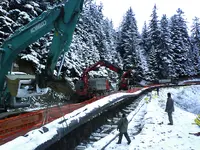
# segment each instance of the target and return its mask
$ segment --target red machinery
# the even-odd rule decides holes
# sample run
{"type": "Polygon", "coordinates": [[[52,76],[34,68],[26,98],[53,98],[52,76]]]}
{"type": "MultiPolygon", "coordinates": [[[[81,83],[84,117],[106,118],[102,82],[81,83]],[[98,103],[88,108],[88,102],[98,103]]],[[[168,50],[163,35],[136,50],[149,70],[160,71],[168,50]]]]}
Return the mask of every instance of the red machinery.
{"type": "Polygon", "coordinates": [[[134,76],[135,70],[131,69],[127,70],[129,71],[124,72],[122,76],[121,77],[121,81],[119,83],[119,90],[128,90],[130,85],[134,85],[135,84],[134,80],[134,76]]]}
{"type": "Polygon", "coordinates": [[[94,64],[90,67],[84,70],[83,74],[82,75],[80,80],[76,82],[75,89],[76,87],[76,94],[80,96],[78,97],[81,97],[81,99],[85,99],[90,98],[96,94],[99,93],[99,94],[104,92],[110,90],[110,86],[109,81],[105,78],[89,78],[89,76],[88,74],[90,71],[98,69],[100,66],[104,66],[115,72],[119,74],[122,74],[123,71],[118,67],[112,64],[107,61],[103,60],[101,60],[94,64]]]}

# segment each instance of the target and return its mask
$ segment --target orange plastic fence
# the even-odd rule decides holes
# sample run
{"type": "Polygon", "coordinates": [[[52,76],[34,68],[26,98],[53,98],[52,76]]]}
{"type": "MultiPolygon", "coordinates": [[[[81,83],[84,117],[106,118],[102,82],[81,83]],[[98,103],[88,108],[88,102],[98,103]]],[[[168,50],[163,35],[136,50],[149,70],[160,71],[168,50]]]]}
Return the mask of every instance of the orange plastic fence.
{"type": "MultiPolygon", "coordinates": [[[[23,135],[29,131],[30,131],[41,126],[54,120],[61,117],[66,114],[70,113],[75,110],[93,102],[101,98],[105,97],[106,96],[101,96],[99,97],[95,97],[89,100],[85,101],[81,103],[73,104],[69,104],[62,106],[56,106],[51,108],[39,110],[37,111],[24,113],[17,116],[12,117],[1,120],[0,121],[0,145],[9,141],[19,136],[23,135]]],[[[134,92],[141,89],[142,88],[135,88],[128,91],[129,92],[134,92]]]]}
{"type": "Polygon", "coordinates": [[[59,107],[57,106],[50,109],[48,113],[47,119],[45,123],[48,123],[56,119],[61,117],[66,114],[70,113],[75,110],[80,108],[86,105],[86,103],[82,102],[84,103],[72,104],[65,105],[61,107],[59,107]]]}
{"type": "Polygon", "coordinates": [[[33,127],[37,127],[41,125],[43,118],[43,112],[41,111],[36,111],[38,112],[34,112],[22,114],[14,117],[9,118],[2,120],[0,120],[0,144],[7,142],[11,137],[15,137],[19,135],[18,133],[21,133],[22,131],[26,131],[26,132],[33,128],[33,127]]]}
{"type": "Polygon", "coordinates": [[[57,106],[47,109],[40,110],[33,112],[29,112],[12,117],[1,120],[0,121],[0,145],[5,143],[19,136],[23,135],[29,131],[30,131],[41,126],[54,120],[61,117],[66,114],[70,113],[73,111],[97,100],[97,98],[94,98],[87,101],[85,101],[81,103],[73,104],[69,104],[62,106],[59,107],[57,106]]]}

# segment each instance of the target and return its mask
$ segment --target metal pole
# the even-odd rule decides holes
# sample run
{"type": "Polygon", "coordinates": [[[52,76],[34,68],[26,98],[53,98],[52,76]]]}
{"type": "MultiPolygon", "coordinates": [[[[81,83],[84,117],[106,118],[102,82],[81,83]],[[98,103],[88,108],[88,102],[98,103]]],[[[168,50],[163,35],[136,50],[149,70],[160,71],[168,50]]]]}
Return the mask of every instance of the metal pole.
{"type": "Polygon", "coordinates": [[[64,62],[65,54],[66,53],[64,53],[62,58],[60,66],[58,71],[57,76],[59,76],[64,62]]]}

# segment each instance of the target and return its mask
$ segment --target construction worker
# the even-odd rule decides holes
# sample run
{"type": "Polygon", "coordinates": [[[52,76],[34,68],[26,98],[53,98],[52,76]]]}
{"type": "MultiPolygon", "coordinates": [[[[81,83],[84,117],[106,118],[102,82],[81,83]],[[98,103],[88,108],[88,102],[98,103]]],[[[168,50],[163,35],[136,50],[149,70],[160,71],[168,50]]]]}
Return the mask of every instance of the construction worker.
{"type": "Polygon", "coordinates": [[[159,97],[159,87],[157,87],[156,91],[157,89],[157,94],[159,97]]]}
{"type": "Polygon", "coordinates": [[[168,113],[168,117],[169,121],[168,125],[173,125],[172,112],[174,112],[174,102],[171,97],[171,93],[167,93],[167,100],[165,112],[166,112],[168,113]]]}
{"type": "Polygon", "coordinates": [[[125,136],[128,142],[127,144],[130,144],[131,142],[130,138],[127,132],[128,125],[128,121],[125,114],[123,114],[122,117],[118,123],[118,125],[117,129],[118,129],[120,133],[119,134],[119,139],[117,143],[117,144],[121,144],[121,142],[123,135],[125,136]]]}

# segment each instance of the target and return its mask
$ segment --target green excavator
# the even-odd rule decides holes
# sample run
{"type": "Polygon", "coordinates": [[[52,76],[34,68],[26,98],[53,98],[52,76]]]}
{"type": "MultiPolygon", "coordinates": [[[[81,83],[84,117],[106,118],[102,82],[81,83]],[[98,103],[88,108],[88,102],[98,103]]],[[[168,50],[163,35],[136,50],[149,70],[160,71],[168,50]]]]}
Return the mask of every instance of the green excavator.
{"type": "Polygon", "coordinates": [[[73,33],[75,29],[78,19],[80,13],[82,9],[84,0],[66,0],[55,7],[43,12],[40,16],[37,17],[26,25],[20,28],[1,45],[0,50],[0,108],[5,110],[9,107],[22,107],[27,105],[25,104],[18,104],[17,102],[20,98],[33,96],[40,95],[47,93],[49,87],[56,91],[64,93],[68,93],[68,95],[73,95],[74,92],[69,83],[65,80],[59,79],[53,75],[53,73],[59,57],[63,54],[69,50],[69,45],[71,44],[73,33]],[[43,71],[39,73],[29,75],[25,73],[17,73],[12,71],[12,65],[15,61],[19,53],[47,33],[53,30],[54,34],[51,46],[48,55],[47,62],[43,71]]]}

